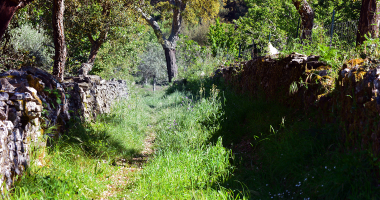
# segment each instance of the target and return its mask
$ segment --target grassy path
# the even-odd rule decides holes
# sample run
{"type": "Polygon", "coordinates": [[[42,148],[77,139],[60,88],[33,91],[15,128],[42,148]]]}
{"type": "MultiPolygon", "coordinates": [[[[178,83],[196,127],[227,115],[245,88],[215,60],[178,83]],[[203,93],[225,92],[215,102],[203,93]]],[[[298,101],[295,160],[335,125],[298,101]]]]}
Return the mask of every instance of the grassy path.
{"type": "Polygon", "coordinates": [[[34,156],[38,158],[45,155],[41,165],[33,164],[7,197],[11,199],[166,199],[336,199],[379,199],[379,188],[370,158],[364,151],[353,151],[345,150],[343,145],[339,143],[339,127],[335,124],[324,124],[319,122],[318,111],[311,111],[307,114],[258,97],[253,99],[226,90],[222,91],[210,81],[206,81],[190,83],[185,87],[180,85],[172,88],[163,88],[155,92],[140,88],[134,88],[128,101],[118,104],[110,114],[100,117],[96,122],[88,124],[73,124],[69,132],[52,147],[38,150],[34,156]]]}

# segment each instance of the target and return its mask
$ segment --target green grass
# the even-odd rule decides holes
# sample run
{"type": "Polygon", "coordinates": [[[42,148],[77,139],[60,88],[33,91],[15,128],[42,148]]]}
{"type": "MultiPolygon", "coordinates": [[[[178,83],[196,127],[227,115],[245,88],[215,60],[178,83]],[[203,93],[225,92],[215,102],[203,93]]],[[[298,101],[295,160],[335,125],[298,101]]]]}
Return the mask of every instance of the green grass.
{"type": "MultiPolygon", "coordinates": [[[[154,92],[136,88],[128,101],[122,102],[113,109],[112,113],[98,118],[95,123],[71,125],[71,129],[61,140],[54,143],[54,147],[47,148],[42,168],[33,163],[11,192],[11,199],[99,199],[107,189],[107,185],[119,185],[113,189],[115,199],[280,199],[379,199],[380,193],[377,175],[378,168],[365,149],[347,149],[341,142],[338,116],[334,123],[324,123],[317,110],[305,111],[287,107],[259,96],[251,97],[234,93],[231,89],[211,79],[205,79],[197,81],[190,81],[185,85],[173,85],[167,89],[154,92]],[[124,174],[121,185],[111,178],[121,167],[116,165],[122,159],[130,160],[142,151],[144,138],[151,133],[155,134],[154,147],[154,154],[138,173],[124,174]]],[[[43,154],[42,149],[34,155],[38,158],[43,154]]]]}
{"type": "MultiPolygon", "coordinates": [[[[265,99],[261,96],[251,97],[236,93],[219,83],[220,87],[223,91],[220,96],[224,99],[221,110],[223,114],[220,118],[222,122],[210,141],[216,141],[218,137],[223,137],[224,146],[230,148],[234,155],[233,164],[236,171],[221,185],[225,188],[237,191],[245,189],[246,197],[252,199],[309,199],[379,199],[380,193],[376,172],[378,168],[374,163],[366,150],[348,149],[341,142],[338,115],[335,123],[325,124],[316,110],[303,111],[281,105],[274,100],[265,99]]],[[[177,89],[195,94],[197,87],[206,87],[206,91],[211,89],[214,80],[210,79],[202,82],[188,82],[186,86],[182,85],[173,86],[172,91],[177,89]]]]}
{"type": "Polygon", "coordinates": [[[141,100],[136,93],[132,93],[129,100],[118,103],[108,115],[99,116],[96,122],[83,124],[73,121],[69,130],[60,140],[53,142],[53,146],[35,152],[33,162],[26,172],[15,185],[14,189],[11,191],[11,199],[99,199],[104,191],[108,190],[107,185],[117,184],[110,178],[120,167],[114,164],[121,159],[130,160],[144,148],[143,142],[146,135],[150,133],[151,129],[148,125],[151,121],[151,115],[148,113],[149,109],[141,100]],[[38,166],[36,162],[42,162],[42,166],[38,166]]]}
{"type": "Polygon", "coordinates": [[[126,195],[131,199],[224,199],[233,197],[233,191],[224,188],[220,186],[229,176],[233,172],[233,168],[230,163],[231,152],[222,146],[222,137],[215,142],[210,143],[210,139],[220,127],[220,118],[222,115],[221,109],[222,107],[218,92],[215,87],[210,97],[204,98],[192,96],[185,92],[174,92],[167,95],[162,92],[151,95],[147,94],[146,97],[148,105],[153,108],[158,121],[154,126],[156,137],[155,143],[156,147],[156,156],[146,166],[136,181],[136,186],[130,188],[132,192],[126,195]]]}

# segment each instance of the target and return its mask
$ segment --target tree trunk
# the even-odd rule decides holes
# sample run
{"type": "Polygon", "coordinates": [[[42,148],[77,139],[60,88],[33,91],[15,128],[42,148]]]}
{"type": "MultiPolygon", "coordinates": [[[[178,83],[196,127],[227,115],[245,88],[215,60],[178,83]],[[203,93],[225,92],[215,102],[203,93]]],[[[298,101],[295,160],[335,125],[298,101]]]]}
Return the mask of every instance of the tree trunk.
{"type": "Polygon", "coordinates": [[[168,77],[170,83],[173,77],[177,76],[177,68],[175,54],[176,43],[179,39],[179,34],[181,30],[182,22],[182,12],[186,9],[187,3],[184,3],[183,0],[173,0],[169,1],[173,6],[173,11],[172,26],[171,33],[167,40],[161,30],[156,20],[149,15],[145,13],[139,8],[136,10],[141,13],[143,17],[149,24],[153,29],[158,41],[164,48],[167,65],[168,77]]]}
{"type": "Polygon", "coordinates": [[[298,11],[301,17],[302,21],[301,25],[302,29],[301,39],[307,39],[311,40],[312,31],[314,20],[315,14],[311,6],[310,5],[307,1],[308,0],[293,0],[293,3],[298,11]]]}
{"type": "Polygon", "coordinates": [[[379,35],[379,28],[380,16],[379,11],[380,3],[376,0],[362,0],[362,4],[359,21],[357,36],[356,43],[357,45],[361,45],[365,40],[364,34],[365,35],[370,33],[371,34],[371,38],[377,38],[379,35]]]}
{"type": "Polygon", "coordinates": [[[153,92],[155,92],[156,88],[156,76],[153,76],[153,92]]]}
{"type": "Polygon", "coordinates": [[[98,52],[101,46],[106,40],[108,31],[106,30],[102,31],[101,32],[99,38],[96,40],[93,39],[92,35],[89,34],[88,37],[92,45],[89,57],[87,61],[87,62],[82,64],[80,70],[77,72],[81,75],[82,75],[86,76],[92,69],[98,52]]]}
{"type": "Polygon", "coordinates": [[[175,56],[176,50],[171,48],[166,48],[164,47],[165,54],[167,66],[167,69],[169,82],[172,82],[172,78],[174,78],[177,74],[176,56],[176,54],[175,56]]]}
{"type": "Polygon", "coordinates": [[[91,64],[92,65],[94,64],[97,54],[102,44],[101,42],[95,41],[92,45],[89,57],[87,63],[91,64]]]}
{"type": "Polygon", "coordinates": [[[31,0],[22,1],[12,0],[0,0],[0,42],[2,38],[2,37],[6,30],[14,14],[18,9],[23,7],[29,3],[33,1],[31,0]]]}
{"type": "Polygon", "coordinates": [[[55,49],[55,56],[53,70],[53,76],[54,76],[59,80],[63,81],[64,71],[66,59],[67,51],[65,42],[64,29],[63,21],[64,9],[64,0],[54,0],[53,3],[53,22],[52,20],[53,26],[54,41],[55,49]]]}

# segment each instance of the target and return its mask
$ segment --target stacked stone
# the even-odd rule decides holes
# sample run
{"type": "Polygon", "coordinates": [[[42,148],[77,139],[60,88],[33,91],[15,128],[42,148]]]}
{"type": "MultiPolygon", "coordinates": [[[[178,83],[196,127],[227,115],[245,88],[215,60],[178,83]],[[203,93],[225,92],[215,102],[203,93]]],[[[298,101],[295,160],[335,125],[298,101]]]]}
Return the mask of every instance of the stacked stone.
{"type": "Polygon", "coordinates": [[[68,105],[68,109],[74,112],[76,116],[81,116],[81,120],[94,120],[98,114],[109,113],[112,105],[114,102],[124,98],[124,99],[128,97],[128,90],[126,82],[122,80],[114,80],[106,81],[102,79],[98,76],[92,75],[87,76],[71,77],[66,77],[62,84],[65,90],[69,97],[68,105]]]}
{"type": "Polygon", "coordinates": [[[39,147],[45,146],[44,140],[41,140],[43,129],[59,124],[60,129],[52,132],[49,136],[53,138],[57,137],[65,131],[66,125],[73,117],[77,117],[83,120],[91,120],[95,119],[97,114],[105,113],[109,112],[113,102],[121,98],[127,98],[128,94],[127,86],[125,81],[115,81],[117,80],[106,81],[97,76],[90,76],[72,77],[66,78],[63,83],[58,82],[52,75],[42,70],[31,67],[24,67],[20,70],[13,70],[0,74],[0,182],[1,186],[5,182],[7,189],[11,188],[15,175],[21,175],[25,169],[30,163],[30,153],[32,146],[39,147]]]}
{"type": "Polygon", "coordinates": [[[236,91],[255,95],[259,93],[265,95],[268,99],[273,100],[298,108],[302,108],[306,110],[311,106],[317,108],[322,116],[320,118],[328,122],[332,122],[341,124],[341,134],[342,144],[346,144],[348,148],[357,148],[358,146],[366,150],[370,150],[371,154],[376,157],[380,155],[380,63],[372,60],[354,59],[347,62],[338,72],[338,77],[336,80],[330,76],[331,72],[331,68],[323,63],[318,61],[318,57],[312,56],[308,56],[294,53],[284,58],[275,60],[269,57],[263,57],[230,67],[225,67],[216,71],[215,77],[223,77],[227,83],[233,86],[236,91]],[[298,91],[292,94],[289,90],[292,83],[296,83],[298,87],[298,91]]]}
{"type": "Polygon", "coordinates": [[[306,108],[310,106],[315,106],[319,100],[326,92],[332,88],[333,84],[333,80],[330,76],[331,68],[324,63],[320,61],[318,56],[308,56],[296,53],[294,53],[282,59],[274,59],[270,57],[262,57],[230,67],[224,67],[216,71],[216,77],[223,77],[228,84],[233,85],[236,91],[252,95],[263,94],[270,100],[275,100],[294,107],[301,107],[306,108]],[[296,92],[290,92],[290,86],[295,83],[298,86],[296,92]]]}
{"type": "Polygon", "coordinates": [[[40,145],[38,142],[42,134],[40,122],[42,109],[42,104],[35,89],[29,86],[26,73],[15,71],[10,71],[6,73],[0,74],[0,158],[0,184],[3,185],[4,181],[8,190],[11,185],[16,175],[21,175],[30,162],[30,146],[34,144],[40,145]]]}
{"type": "Polygon", "coordinates": [[[374,156],[378,156],[380,153],[380,109],[380,66],[378,63],[368,60],[358,59],[354,59],[347,62],[340,70],[336,89],[336,95],[332,96],[331,99],[332,105],[336,108],[338,114],[344,123],[343,127],[347,134],[343,136],[347,142],[354,144],[359,144],[364,149],[372,148],[372,152],[374,156]],[[351,134],[353,133],[361,133],[359,134],[351,134]]]}

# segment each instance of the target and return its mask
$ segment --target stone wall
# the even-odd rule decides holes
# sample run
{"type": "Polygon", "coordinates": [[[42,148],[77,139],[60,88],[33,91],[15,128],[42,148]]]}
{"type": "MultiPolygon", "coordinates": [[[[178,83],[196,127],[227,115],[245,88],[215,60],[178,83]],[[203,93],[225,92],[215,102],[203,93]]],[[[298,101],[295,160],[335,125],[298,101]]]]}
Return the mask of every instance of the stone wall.
{"type": "Polygon", "coordinates": [[[63,133],[66,124],[71,120],[79,119],[88,121],[95,119],[98,114],[109,112],[113,102],[119,99],[128,97],[128,89],[125,81],[106,81],[97,76],[75,77],[66,77],[63,83],[59,83],[48,73],[42,70],[31,67],[25,67],[20,70],[13,70],[0,74],[0,184],[4,183],[8,189],[11,186],[16,175],[21,175],[25,169],[30,163],[30,153],[34,146],[38,148],[45,146],[42,138],[45,128],[56,126],[55,134],[48,135],[54,138],[63,133]]]}
{"type": "Polygon", "coordinates": [[[270,57],[263,57],[229,67],[222,67],[216,71],[215,78],[222,78],[238,92],[253,95],[264,95],[267,99],[277,101],[297,109],[302,109],[306,112],[312,107],[318,110],[320,117],[324,122],[340,124],[341,130],[340,132],[341,144],[347,148],[364,150],[370,152],[372,156],[376,159],[380,156],[380,63],[372,60],[354,59],[349,61],[340,68],[337,75],[333,76],[331,72],[331,68],[314,56],[308,56],[294,53],[284,58],[274,59],[270,57]]]}
{"type": "Polygon", "coordinates": [[[106,113],[110,112],[111,105],[115,100],[128,97],[128,91],[127,86],[125,81],[121,80],[112,80],[108,81],[102,80],[99,76],[89,75],[85,77],[66,77],[62,84],[68,97],[67,109],[73,111],[74,116],[80,116],[82,120],[86,120],[87,121],[96,119],[96,114],[106,113]]]}
{"type": "Polygon", "coordinates": [[[274,59],[270,57],[261,57],[249,61],[236,64],[230,67],[223,67],[217,70],[215,77],[222,77],[228,84],[233,85],[237,92],[255,95],[262,94],[269,99],[278,101],[287,105],[295,107],[300,107],[305,108],[316,105],[320,98],[324,96],[327,92],[331,90],[333,86],[333,79],[331,76],[331,68],[323,62],[319,61],[319,57],[315,56],[307,56],[300,54],[294,53],[284,58],[278,59],[274,59]],[[295,90],[290,91],[291,84],[295,90]]]}

